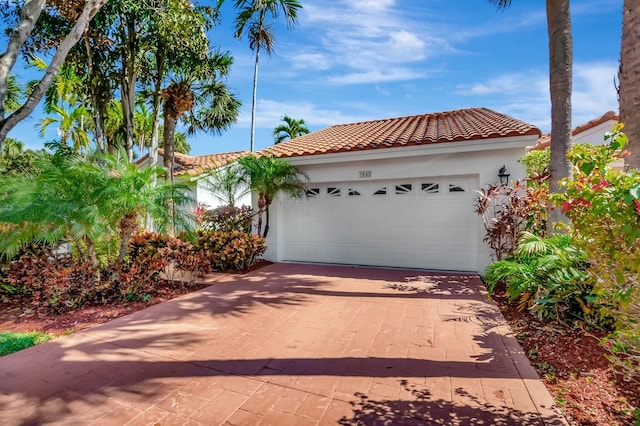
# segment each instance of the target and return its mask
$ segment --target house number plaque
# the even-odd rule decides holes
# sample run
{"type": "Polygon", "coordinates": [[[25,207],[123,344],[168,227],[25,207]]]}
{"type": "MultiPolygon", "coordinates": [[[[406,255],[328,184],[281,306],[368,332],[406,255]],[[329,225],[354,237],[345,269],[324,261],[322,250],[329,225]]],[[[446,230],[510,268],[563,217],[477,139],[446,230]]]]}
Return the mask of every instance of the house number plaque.
{"type": "Polygon", "coordinates": [[[359,178],[363,179],[364,178],[371,178],[372,174],[371,170],[367,170],[363,171],[359,171],[359,178]]]}

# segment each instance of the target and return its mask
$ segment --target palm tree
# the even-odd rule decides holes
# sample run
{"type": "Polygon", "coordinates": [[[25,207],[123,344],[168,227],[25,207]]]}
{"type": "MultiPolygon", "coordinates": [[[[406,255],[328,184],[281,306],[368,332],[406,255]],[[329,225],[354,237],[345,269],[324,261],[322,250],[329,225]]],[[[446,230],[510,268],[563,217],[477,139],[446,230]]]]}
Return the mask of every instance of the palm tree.
{"type": "Polygon", "coordinates": [[[206,174],[203,180],[205,185],[219,201],[226,205],[234,207],[237,200],[249,193],[250,189],[245,181],[241,167],[236,164],[232,164],[224,167],[214,169],[206,174]]]}
{"type": "Polygon", "coordinates": [[[39,165],[41,172],[34,174],[21,174],[2,178],[1,183],[3,201],[0,205],[0,221],[20,225],[4,233],[0,239],[0,257],[12,258],[20,248],[36,243],[54,246],[63,241],[73,242],[79,255],[97,267],[96,242],[110,234],[119,233],[121,241],[120,258],[123,258],[130,237],[137,228],[137,216],[149,213],[160,227],[171,225],[174,219],[169,214],[169,203],[177,206],[192,201],[185,196],[187,186],[167,183],[153,187],[153,177],[165,171],[160,167],[139,169],[135,163],[128,162],[126,152],[121,150],[114,155],[98,155],[93,162],[77,156],[55,156],[44,159],[39,165]]]}
{"type": "Polygon", "coordinates": [[[275,144],[277,144],[309,133],[309,129],[305,125],[304,119],[297,120],[285,115],[281,120],[286,124],[281,124],[277,126],[274,130],[273,135],[274,133],[275,144]]]}
{"type": "Polygon", "coordinates": [[[640,119],[637,114],[640,107],[640,70],[637,66],[640,62],[638,44],[638,34],[640,30],[640,0],[624,0],[623,9],[623,22],[619,74],[619,98],[620,122],[625,123],[625,132],[628,136],[631,155],[624,160],[627,168],[640,169],[640,119]]]}
{"type": "Polygon", "coordinates": [[[50,125],[57,123],[58,127],[57,132],[60,138],[60,142],[66,145],[71,138],[73,145],[74,152],[79,152],[89,147],[90,143],[89,135],[92,131],[93,125],[92,117],[85,107],[81,106],[69,110],[62,106],[52,105],[50,109],[56,116],[43,117],[38,123],[41,135],[44,136],[47,129],[50,125]]]}
{"type": "Polygon", "coordinates": [[[5,112],[10,113],[14,112],[21,106],[23,99],[23,92],[20,86],[16,80],[15,75],[10,75],[7,82],[6,95],[5,93],[4,108],[5,112]]]}
{"type": "MultiPolygon", "coordinates": [[[[562,178],[572,178],[572,168],[566,154],[571,146],[571,127],[572,60],[572,41],[570,7],[570,0],[546,0],[547,24],[549,43],[549,62],[551,107],[550,184],[550,194],[562,192],[558,184],[562,178]]],[[[550,234],[554,232],[553,224],[557,222],[566,222],[566,218],[560,209],[552,209],[549,204],[548,230],[550,234]]],[[[511,6],[512,0],[487,0],[502,9],[511,6]]]]}
{"type": "Polygon", "coordinates": [[[119,262],[125,258],[131,237],[140,229],[138,218],[148,215],[153,219],[155,225],[161,232],[167,229],[175,227],[175,221],[183,227],[187,227],[190,219],[183,209],[175,209],[175,214],[172,218],[173,211],[168,206],[179,207],[194,201],[187,195],[188,189],[185,183],[156,182],[158,177],[165,173],[164,169],[159,166],[141,168],[134,162],[128,161],[126,152],[122,149],[115,155],[107,154],[101,157],[102,162],[94,172],[99,173],[105,170],[109,177],[107,184],[97,191],[97,198],[104,201],[110,226],[118,230],[120,238],[119,262]]]}
{"type": "Polygon", "coordinates": [[[260,51],[264,49],[269,56],[273,51],[275,42],[275,38],[271,30],[271,24],[266,23],[267,14],[269,14],[274,21],[277,18],[279,9],[282,11],[287,27],[290,28],[297,23],[297,13],[301,6],[298,0],[235,0],[235,7],[241,10],[236,19],[236,26],[235,37],[240,39],[246,28],[249,41],[249,45],[251,50],[255,51],[255,56],[252,103],[251,134],[250,150],[254,152],[255,123],[258,69],[260,51]]]}
{"type": "Polygon", "coordinates": [[[280,191],[294,197],[298,197],[304,194],[304,181],[308,177],[302,172],[285,160],[273,157],[262,156],[258,157],[251,155],[238,159],[238,163],[243,170],[246,181],[250,189],[258,195],[258,218],[257,233],[266,239],[269,229],[269,208],[273,201],[277,196],[280,191]],[[263,213],[266,216],[264,230],[262,229],[263,213]]]}
{"type": "Polygon", "coordinates": [[[232,58],[227,54],[215,53],[205,60],[184,69],[170,85],[162,91],[164,123],[163,133],[164,147],[164,163],[169,173],[169,179],[173,180],[173,170],[175,142],[175,131],[177,122],[184,115],[183,121],[187,124],[187,133],[192,134],[201,130],[205,130],[215,133],[220,133],[236,121],[240,105],[240,102],[224,83],[219,80],[221,76],[226,75],[232,62],[232,58]]]}

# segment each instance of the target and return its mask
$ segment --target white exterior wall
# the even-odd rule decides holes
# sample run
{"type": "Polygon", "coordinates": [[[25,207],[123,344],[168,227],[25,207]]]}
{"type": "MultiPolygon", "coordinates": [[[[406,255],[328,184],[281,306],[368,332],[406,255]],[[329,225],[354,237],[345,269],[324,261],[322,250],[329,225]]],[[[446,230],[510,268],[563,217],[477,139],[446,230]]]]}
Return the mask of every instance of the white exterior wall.
{"type": "MultiPolygon", "coordinates": [[[[203,203],[207,205],[210,209],[214,209],[218,207],[223,206],[225,203],[218,198],[206,183],[203,179],[197,179],[197,185],[195,194],[197,203],[203,203]]],[[[240,207],[244,205],[251,206],[251,197],[250,193],[246,193],[246,194],[239,197],[236,201],[236,206],[240,207]]]]}
{"type": "MultiPolygon", "coordinates": [[[[454,142],[439,144],[320,155],[289,158],[290,162],[308,175],[311,183],[323,183],[368,180],[383,180],[388,179],[455,176],[469,176],[476,175],[481,186],[495,183],[499,180],[497,175],[501,166],[505,165],[511,176],[511,180],[525,177],[524,166],[516,161],[524,155],[526,146],[535,144],[537,136],[490,139],[466,142],[454,142]],[[359,171],[371,171],[371,178],[359,179],[359,171]]],[[[282,194],[272,203],[270,229],[267,242],[268,248],[265,258],[271,261],[283,261],[282,252],[280,248],[284,225],[281,212],[282,194]]],[[[484,231],[480,217],[477,216],[477,240],[478,253],[475,271],[481,272],[490,263],[491,251],[483,241],[484,231]]],[[[474,206],[469,204],[468,209],[473,210],[474,206]]],[[[372,233],[371,238],[375,240],[376,234],[372,233]]]]}
{"type": "Polygon", "coordinates": [[[572,136],[572,144],[582,144],[587,143],[595,145],[604,145],[604,137],[605,133],[610,132],[616,122],[613,120],[609,120],[594,127],[584,131],[572,136]]]}

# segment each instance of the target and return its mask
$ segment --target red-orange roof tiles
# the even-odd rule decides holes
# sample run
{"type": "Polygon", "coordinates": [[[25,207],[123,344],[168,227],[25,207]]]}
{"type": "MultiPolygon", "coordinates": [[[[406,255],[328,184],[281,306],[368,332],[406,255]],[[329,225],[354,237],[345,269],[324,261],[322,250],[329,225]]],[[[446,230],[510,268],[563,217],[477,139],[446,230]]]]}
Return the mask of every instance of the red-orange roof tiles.
{"type": "MultiPolygon", "coordinates": [[[[197,176],[207,171],[221,167],[233,162],[241,157],[249,154],[248,150],[232,152],[197,156],[191,156],[179,153],[174,153],[174,161],[176,164],[174,171],[174,175],[180,175],[197,176]]],[[[139,164],[143,162],[149,154],[138,160],[139,164]]],[[[163,149],[158,150],[160,158],[163,154],[163,149]]]]}
{"type": "Polygon", "coordinates": [[[532,125],[485,108],[472,108],[452,111],[371,121],[330,126],[326,128],[264,149],[260,153],[266,155],[273,155],[277,157],[291,157],[307,155],[317,155],[327,153],[344,152],[441,143],[478,140],[502,137],[532,135],[540,135],[540,130],[532,125]]]}

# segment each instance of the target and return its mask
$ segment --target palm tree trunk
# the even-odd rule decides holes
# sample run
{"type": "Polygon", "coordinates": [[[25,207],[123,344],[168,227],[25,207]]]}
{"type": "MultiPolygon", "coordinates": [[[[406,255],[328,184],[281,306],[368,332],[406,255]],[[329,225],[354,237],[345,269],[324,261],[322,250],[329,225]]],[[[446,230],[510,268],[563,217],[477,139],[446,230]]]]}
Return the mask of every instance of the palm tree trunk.
{"type": "Polygon", "coordinates": [[[262,235],[262,224],[263,220],[262,217],[265,210],[265,198],[263,194],[259,194],[258,199],[258,217],[257,230],[257,234],[258,236],[262,235]]]}
{"type": "Polygon", "coordinates": [[[151,139],[151,145],[149,150],[150,166],[157,164],[158,158],[159,134],[160,113],[162,89],[161,87],[164,76],[164,50],[161,44],[159,44],[156,55],[157,71],[156,79],[154,83],[154,91],[152,97],[153,123],[151,139]]]}
{"type": "Polygon", "coordinates": [[[256,49],[255,63],[254,68],[253,87],[252,104],[251,127],[250,151],[253,152],[255,147],[254,141],[255,139],[255,120],[256,112],[257,90],[258,68],[259,62],[260,46],[258,45],[256,49]]]}
{"type": "Polygon", "coordinates": [[[125,258],[128,251],[130,239],[138,228],[137,217],[136,213],[131,213],[126,215],[120,220],[119,225],[121,236],[121,241],[118,258],[119,262],[123,262],[125,258]]]}
{"type": "Polygon", "coordinates": [[[95,130],[94,132],[96,144],[98,149],[102,154],[106,151],[107,147],[106,141],[103,129],[103,121],[101,111],[102,111],[103,99],[97,89],[97,85],[95,83],[96,77],[95,68],[93,62],[93,55],[88,32],[86,32],[83,36],[87,57],[87,62],[92,105],[91,111],[94,122],[95,130]]]}
{"type": "Polygon", "coordinates": [[[126,23],[126,28],[123,32],[126,38],[126,56],[123,61],[123,65],[121,81],[121,100],[126,136],[125,147],[129,161],[133,162],[134,130],[135,90],[136,78],[135,64],[136,46],[136,38],[134,18],[130,17],[126,23]]]}
{"type": "MultiPolygon", "coordinates": [[[[550,172],[550,190],[551,194],[562,192],[562,188],[558,184],[560,179],[573,177],[571,165],[567,158],[567,153],[571,145],[571,103],[572,81],[572,42],[570,8],[570,0],[546,0],[547,17],[549,41],[551,117],[550,172]]],[[[548,231],[550,235],[554,232],[553,223],[558,222],[566,223],[567,219],[560,209],[552,209],[550,204],[549,211],[548,231]]]]}
{"type": "Polygon", "coordinates": [[[164,165],[167,170],[169,180],[173,182],[174,178],[174,151],[176,119],[172,114],[165,110],[164,125],[164,150],[163,157],[164,165]]]}
{"type": "Polygon", "coordinates": [[[263,238],[266,238],[269,230],[270,214],[270,206],[271,202],[270,201],[266,203],[265,210],[265,224],[264,231],[262,235],[263,238]]]}
{"type": "MultiPolygon", "coordinates": [[[[156,165],[158,161],[159,133],[161,99],[162,90],[161,85],[163,77],[163,68],[164,56],[158,53],[156,56],[156,60],[158,64],[157,77],[154,86],[154,91],[152,97],[152,103],[153,119],[151,140],[151,144],[149,150],[149,164],[151,168],[156,165]]],[[[154,230],[154,225],[153,218],[149,212],[146,216],[145,226],[146,230],[150,232],[154,230]]],[[[153,182],[154,188],[158,182],[154,175],[153,182]]],[[[161,47],[159,46],[157,51],[161,51],[161,47]]]]}
{"type": "Polygon", "coordinates": [[[632,154],[625,159],[625,168],[640,169],[640,39],[640,0],[624,0],[623,11],[623,23],[619,72],[619,98],[620,120],[625,125],[624,130],[629,139],[629,150],[632,154]]]}
{"type": "Polygon", "coordinates": [[[84,241],[87,248],[87,256],[90,263],[92,267],[96,268],[97,271],[98,269],[98,265],[97,258],[93,241],[89,238],[88,237],[84,237],[84,241]]]}

